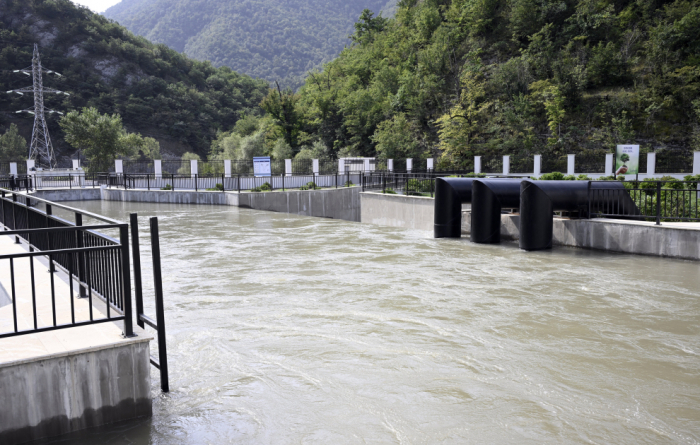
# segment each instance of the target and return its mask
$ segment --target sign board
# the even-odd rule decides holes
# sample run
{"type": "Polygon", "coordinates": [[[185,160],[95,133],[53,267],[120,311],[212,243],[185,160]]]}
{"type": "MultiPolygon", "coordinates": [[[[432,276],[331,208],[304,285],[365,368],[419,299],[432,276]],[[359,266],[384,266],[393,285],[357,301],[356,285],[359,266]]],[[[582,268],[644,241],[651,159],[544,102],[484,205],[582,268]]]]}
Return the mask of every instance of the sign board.
{"type": "Polygon", "coordinates": [[[259,177],[271,177],[271,162],[270,157],[254,157],[253,160],[254,172],[254,176],[259,177]]]}
{"type": "Polygon", "coordinates": [[[635,175],[639,173],[639,145],[617,145],[616,156],[615,175],[635,175]]]}

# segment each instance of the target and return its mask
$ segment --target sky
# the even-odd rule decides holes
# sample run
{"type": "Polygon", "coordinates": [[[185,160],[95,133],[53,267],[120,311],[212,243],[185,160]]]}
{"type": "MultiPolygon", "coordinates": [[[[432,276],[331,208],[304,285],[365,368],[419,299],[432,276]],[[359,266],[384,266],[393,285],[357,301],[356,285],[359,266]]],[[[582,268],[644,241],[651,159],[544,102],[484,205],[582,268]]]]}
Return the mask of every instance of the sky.
{"type": "Polygon", "coordinates": [[[87,7],[96,12],[104,12],[108,8],[120,2],[120,0],[73,0],[74,3],[82,5],[87,7]]]}

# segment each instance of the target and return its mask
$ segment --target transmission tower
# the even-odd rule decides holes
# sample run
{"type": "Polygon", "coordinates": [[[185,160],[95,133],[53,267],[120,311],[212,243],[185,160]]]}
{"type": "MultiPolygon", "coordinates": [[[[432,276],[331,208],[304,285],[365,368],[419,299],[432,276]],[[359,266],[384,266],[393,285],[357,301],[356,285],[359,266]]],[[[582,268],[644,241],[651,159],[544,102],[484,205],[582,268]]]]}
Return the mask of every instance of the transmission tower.
{"type": "Polygon", "coordinates": [[[45,117],[45,113],[54,114],[52,113],[64,114],[56,111],[44,109],[43,93],[54,93],[68,95],[68,93],[50,88],[43,88],[42,73],[61,75],[54,71],[42,69],[38,45],[35,43],[32,64],[32,66],[21,70],[15,70],[14,73],[22,73],[33,77],[33,86],[9,91],[6,93],[16,93],[22,95],[26,93],[33,93],[34,97],[34,107],[18,111],[15,113],[21,113],[25,112],[34,115],[34,124],[32,138],[29,153],[29,159],[34,159],[37,165],[47,167],[51,169],[56,168],[56,160],[45,117]]]}

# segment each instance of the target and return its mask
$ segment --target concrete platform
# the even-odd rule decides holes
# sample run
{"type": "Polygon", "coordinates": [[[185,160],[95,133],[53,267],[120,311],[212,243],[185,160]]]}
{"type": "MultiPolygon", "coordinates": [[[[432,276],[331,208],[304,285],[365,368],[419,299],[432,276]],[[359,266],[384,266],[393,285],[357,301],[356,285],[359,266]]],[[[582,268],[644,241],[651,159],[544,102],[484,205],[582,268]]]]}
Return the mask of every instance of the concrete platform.
{"type": "MultiPolygon", "coordinates": [[[[553,245],[587,248],[599,250],[696,260],[700,260],[700,223],[692,222],[664,222],[658,227],[654,222],[598,218],[594,219],[580,219],[554,218],[553,233],[553,245]]],[[[365,192],[360,194],[361,200],[361,221],[385,226],[406,228],[434,232],[434,200],[429,198],[365,192]]],[[[501,218],[501,238],[519,240],[519,215],[504,214],[501,218]]],[[[462,235],[470,235],[471,219],[470,210],[463,207],[462,226],[462,235]]]]}
{"type": "MultiPolygon", "coordinates": [[[[149,343],[154,337],[135,327],[136,337],[126,338],[122,337],[122,322],[107,322],[99,324],[24,335],[0,339],[0,398],[3,402],[0,408],[0,443],[7,445],[20,443],[114,422],[151,415],[149,343]]],[[[69,323],[71,319],[70,302],[73,301],[76,322],[89,320],[91,306],[86,298],[78,298],[77,285],[71,295],[67,274],[59,271],[53,274],[56,302],[56,320],[58,324],[69,323]]],[[[25,330],[34,326],[29,259],[15,260],[15,288],[17,303],[18,330],[25,330]]],[[[35,259],[34,263],[37,321],[39,327],[52,326],[51,281],[47,261],[35,259]]],[[[12,304],[0,306],[0,333],[12,332],[14,328],[12,304]]],[[[26,252],[25,246],[14,244],[14,237],[0,236],[0,253],[26,252]]],[[[0,284],[11,298],[10,268],[8,259],[0,262],[0,284]]],[[[95,297],[92,307],[94,319],[105,318],[105,305],[95,297]]]]}

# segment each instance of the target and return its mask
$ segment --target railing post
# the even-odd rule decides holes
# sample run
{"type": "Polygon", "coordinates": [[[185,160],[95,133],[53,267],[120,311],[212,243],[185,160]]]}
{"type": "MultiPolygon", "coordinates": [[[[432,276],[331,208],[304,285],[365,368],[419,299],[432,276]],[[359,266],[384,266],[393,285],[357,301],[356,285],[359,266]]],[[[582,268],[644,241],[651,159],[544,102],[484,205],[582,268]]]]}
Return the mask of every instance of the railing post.
{"type": "Polygon", "coordinates": [[[174,174],[171,174],[171,187],[172,191],[175,191],[174,180],[174,174]]]}
{"type": "Polygon", "coordinates": [[[159,239],[158,221],[157,217],[150,218],[151,240],[151,245],[154,279],[154,286],[156,301],[156,321],[158,328],[159,367],[161,379],[161,388],[163,392],[169,392],[169,382],[167,356],[166,331],[165,329],[164,310],[160,256],[159,239]]]}
{"type": "Polygon", "coordinates": [[[146,175],[147,181],[147,188],[150,192],[150,174],[148,174],[146,175]]]}
{"type": "Polygon", "coordinates": [[[137,325],[144,329],[144,322],[142,321],[140,316],[144,313],[143,305],[142,274],[140,258],[140,250],[138,226],[138,217],[136,213],[130,213],[130,219],[132,250],[133,262],[136,310],[136,317],[137,325]]]}
{"type": "Polygon", "coordinates": [[[222,174],[222,191],[226,192],[225,191],[225,174],[222,174]]]}
{"type": "Polygon", "coordinates": [[[195,186],[195,191],[198,192],[198,174],[194,174],[195,186]]]}
{"type": "MultiPolygon", "coordinates": [[[[82,285],[85,281],[85,254],[81,252],[78,255],[78,270],[79,292],[79,298],[86,298],[86,293],[85,289],[82,285]]],[[[84,248],[84,232],[80,230],[76,230],[76,240],[77,248],[84,248]]],[[[76,212],[75,217],[76,223],[74,224],[78,227],[83,225],[82,214],[76,212]]]]}
{"type": "MultiPolygon", "coordinates": [[[[52,214],[52,207],[50,204],[46,204],[46,228],[50,228],[50,217],[52,214]]],[[[47,230],[47,246],[48,250],[52,250],[51,234],[47,230]]],[[[54,274],[55,270],[54,262],[49,258],[49,272],[54,274]]]]}
{"type": "Polygon", "coordinates": [[[237,182],[237,187],[238,193],[239,195],[241,191],[240,174],[241,173],[238,173],[237,182]]]}
{"type": "Polygon", "coordinates": [[[134,337],[135,335],[133,331],[133,320],[131,296],[130,260],[129,255],[129,234],[128,225],[125,224],[120,227],[121,261],[122,271],[121,275],[122,281],[121,286],[122,290],[124,317],[124,328],[123,337],[134,337]]]}
{"type": "Polygon", "coordinates": [[[657,184],[656,191],[656,225],[660,225],[661,223],[661,182],[657,181],[656,186],[657,184]]]}

